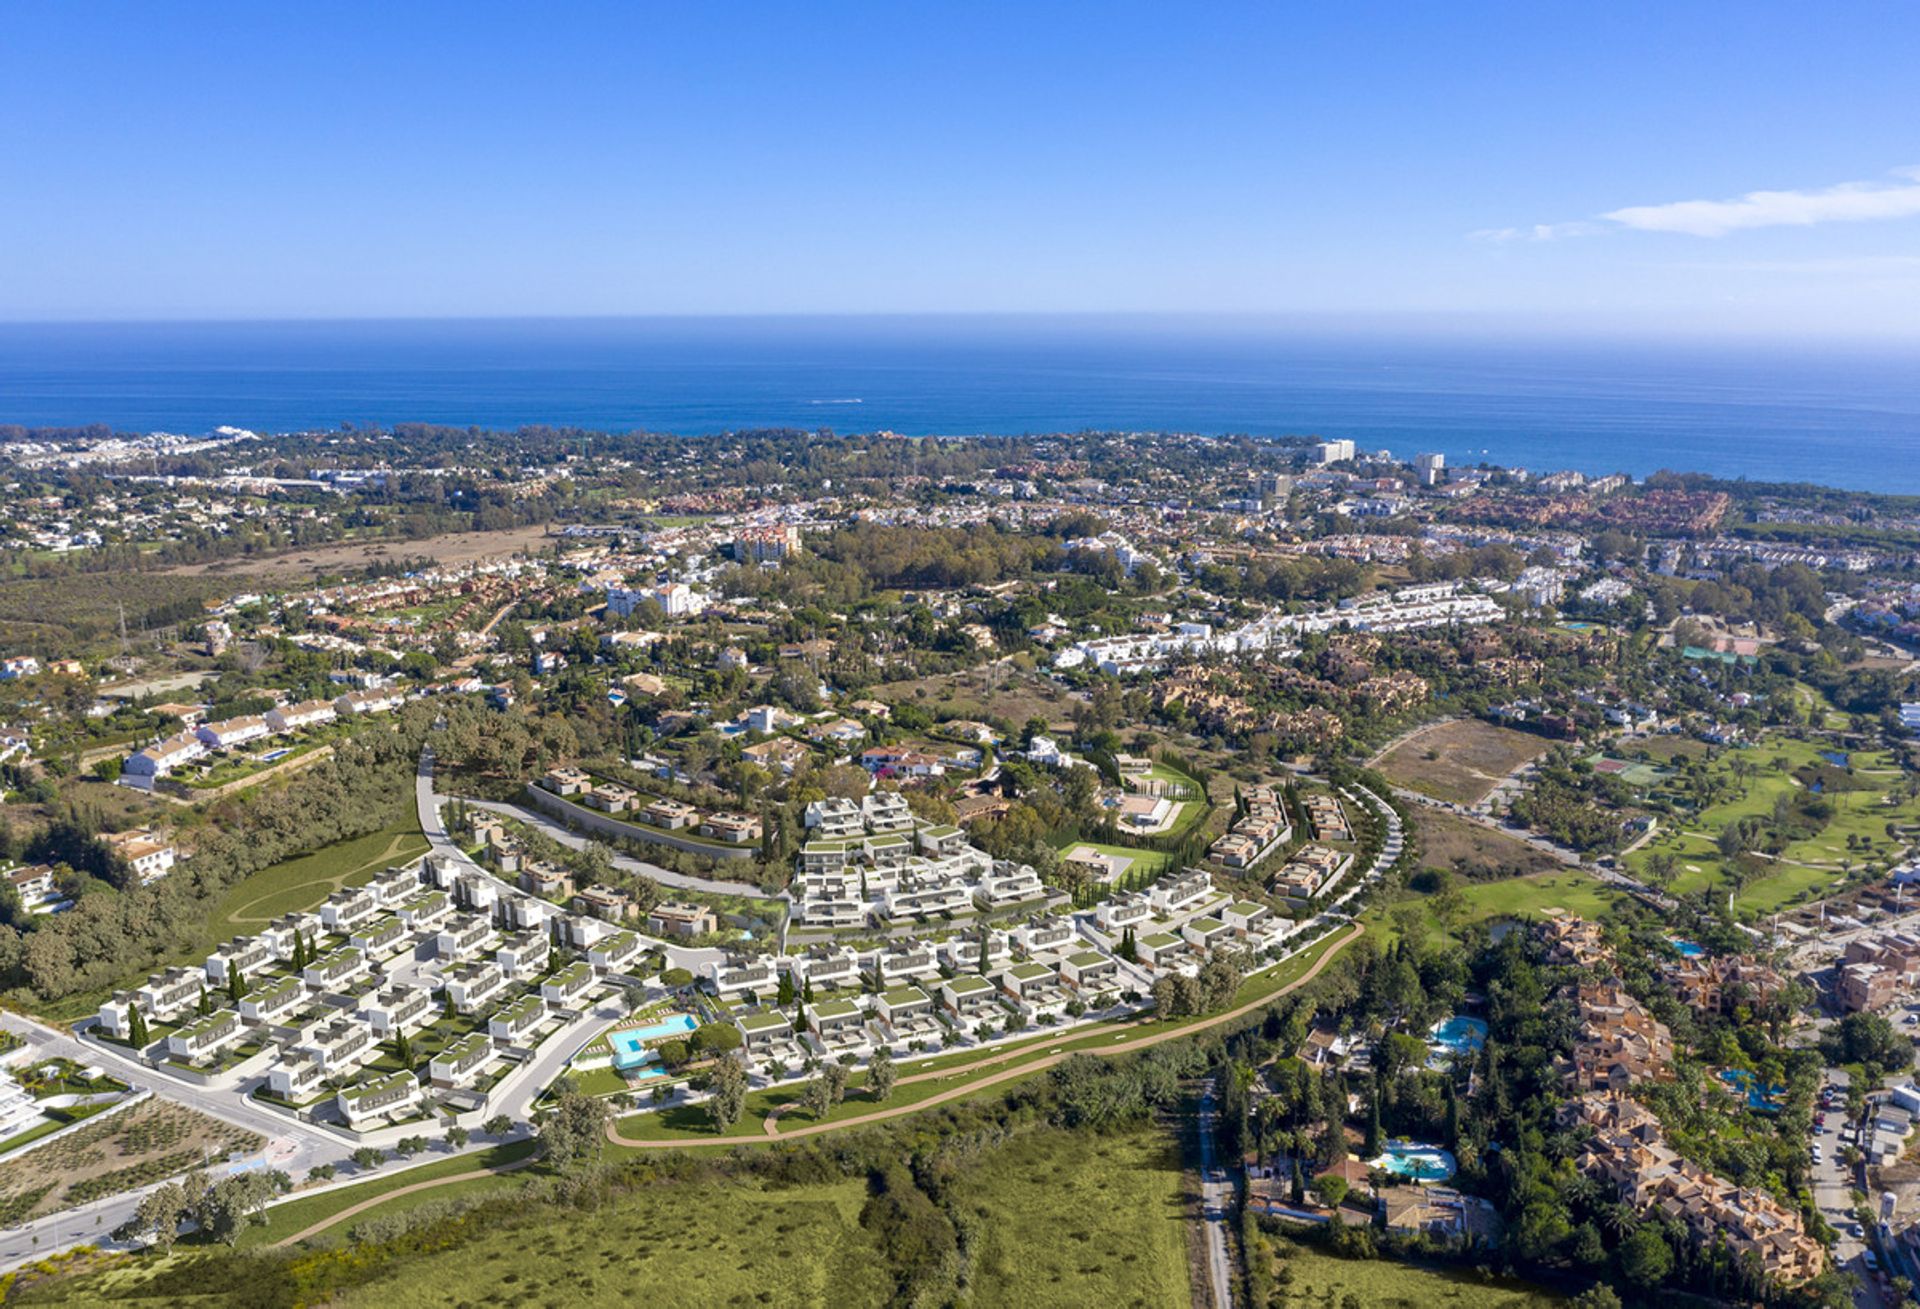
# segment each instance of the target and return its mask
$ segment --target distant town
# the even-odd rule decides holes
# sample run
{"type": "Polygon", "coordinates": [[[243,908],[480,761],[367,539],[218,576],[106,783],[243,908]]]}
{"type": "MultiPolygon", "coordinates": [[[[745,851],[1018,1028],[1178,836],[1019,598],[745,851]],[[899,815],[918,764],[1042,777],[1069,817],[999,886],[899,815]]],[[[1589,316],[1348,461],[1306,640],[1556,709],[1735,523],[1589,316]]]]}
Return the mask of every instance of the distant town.
{"type": "MultiPolygon", "coordinates": [[[[711,437],[356,426],[323,433],[174,435],[0,429],[0,975],[7,1071],[0,1084],[0,1260],[23,1292],[57,1299],[109,1274],[245,1277],[258,1247],[357,1248],[373,1267],[414,1241],[479,1242],[470,1218],[553,1212],[650,1167],[679,1187],[755,1187],[769,1204],[845,1168],[864,1241],[913,1233],[951,1255],[888,1268],[929,1303],[954,1303],[974,1205],[1030,1203],[986,1184],[1002,1141],[1050,1151],[1068,1187],[1110,1149],[1175,1150],[1166,1199],[1192,1237],[1139,1237],[1143,1284],[1276,1306],[1318,1260],[1385,1261],[1573,1302],[1899,1303],[1920,1279],[1920,654],[1920,506],[1825,488],[1479,466],[1331,440],[1104,432],[964,440],[772,430],[711,437]]],[[[1125,1278],[1090,1251],[1083,1276],[1125,1278]]]]}

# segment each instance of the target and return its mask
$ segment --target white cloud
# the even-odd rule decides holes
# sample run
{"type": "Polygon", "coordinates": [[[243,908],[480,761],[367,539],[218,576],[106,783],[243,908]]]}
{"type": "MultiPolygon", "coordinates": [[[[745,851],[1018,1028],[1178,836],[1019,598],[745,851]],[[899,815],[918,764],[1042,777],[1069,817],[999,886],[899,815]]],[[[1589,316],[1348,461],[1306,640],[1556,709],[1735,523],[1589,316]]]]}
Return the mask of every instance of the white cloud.
{"type": "Polygon", "coordinates": [[[1822,223],[1872,221],[1920,216],[1920,166],[1893,170],[1894,183],[1850,182],[1814,190],[1752,191],[1734,199],[1685,201],[1620,208],[1600,215],[1598,221],[1539,224],[1529,227],[1485,229],[1470,234],[1477,239],[1497,241],[1545,241],[1618,229],[1683,234],[1717,239],[1733,231],[1782,226],[1809,226],[1822,223]]]}

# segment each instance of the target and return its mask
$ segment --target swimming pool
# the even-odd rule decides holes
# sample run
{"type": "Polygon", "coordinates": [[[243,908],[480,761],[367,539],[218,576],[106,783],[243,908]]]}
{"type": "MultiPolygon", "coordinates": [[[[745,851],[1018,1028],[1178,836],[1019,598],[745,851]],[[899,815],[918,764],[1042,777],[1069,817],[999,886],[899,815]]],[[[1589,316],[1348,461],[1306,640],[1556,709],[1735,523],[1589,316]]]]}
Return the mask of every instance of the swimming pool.
{"type": "Polygon", "coordinates": [[[1445,1181],[1453,1176],[1456,1170],[1456,1161],[1450,1152],[1439,1146],[1396,1140],[1387,1142],[1383,1154],[1368,1162],[1368,1167],[1380,1169],[1397,1177],[1423,1182],[1445,1181]]]}
{"type": "Polygon", "coordinates": [[[695,1019],[686,1014],[675,1014],[668,1018],[644,1027],[627,1029],[611,1034],[607,1039],[613,1051],[612,1062],[616,1069],[624,1072],[638,1068],[654,1060],[654,1054],[646,1048],[646,1042],[693,1031],[698,1025],[695,1019]]]}
{"type": "Polygon", "coordinates": [[[1689,959],[1700,958],[1706,954],[1705,948],[1692,941],[1676,937],[1669,937],[1669,941],[1682,957],[1689,959]]]}
{"type": "Polygon", "coordinates": [[[1762,1085],[1754,1073],[1743,1069],[1723,1069],[1716,1075],[1735,1095],[1743,1095],[1749,1108],[1762,1113],[1775,1113],[1780,1110],[1787,1088],[1783,1085],[1762,1085]]]}
{"type": "Polygon", "coordinates": [[[1429,1031],[1429,1045],[1436,1053],[1456,1055],[1475,1053],[1485,1046],[1488,1030],[1487,1023],[1480,1019],[1461,1015],[1455,1015],[1435,1025],[1429,1031]]]}
{"type": "Polygon", "coordinates": [[[291,753],[290,748],[279,748],[258,756],[259,762],[272,762],[282,758],[291,753]]]}

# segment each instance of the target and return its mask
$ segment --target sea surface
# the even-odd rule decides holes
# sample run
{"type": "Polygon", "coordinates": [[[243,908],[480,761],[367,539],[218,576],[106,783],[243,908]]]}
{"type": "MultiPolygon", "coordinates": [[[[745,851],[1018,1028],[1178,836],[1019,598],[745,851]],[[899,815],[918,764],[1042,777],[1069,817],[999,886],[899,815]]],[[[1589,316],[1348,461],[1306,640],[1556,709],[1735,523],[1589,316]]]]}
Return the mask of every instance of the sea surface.
{"type": "Polygon", "coordinates": [[[1767,481],[1808,481],[1855,489],[1920,494],[1920,354],[1849,352],[1841,349],[1439,338],[1175,319],[822,318],[381,321],[0,325],[0,424],[44,426],[102,423],[126,430],[201,433],[223,424],[277,432],[414,421],[501,428],[530,424],[702,434],[771,426],[943,435],[1108,429],[1344,437],[1402,456],[1437,449],[1451,462],[1643,475],[1664,468],[1767,481]]]}

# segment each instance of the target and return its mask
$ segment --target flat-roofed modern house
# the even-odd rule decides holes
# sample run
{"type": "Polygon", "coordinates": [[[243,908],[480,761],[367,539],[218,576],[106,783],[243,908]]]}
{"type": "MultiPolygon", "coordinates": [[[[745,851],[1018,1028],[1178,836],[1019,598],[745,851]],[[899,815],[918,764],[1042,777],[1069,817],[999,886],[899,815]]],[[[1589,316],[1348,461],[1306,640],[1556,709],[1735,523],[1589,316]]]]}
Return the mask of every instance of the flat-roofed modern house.
{"type": "Polygon", "coordinates": [[[1132,892],[1122,894],[1099,904],[1095,910],[1095,921],[1101,930],[1111,935],[1117,935],[1130,926],[1135,928],[1151,919],[1153,908],[1148,898],[1143,894],[1132,892]]]}
{"type": "Polygon", "coordinates": [[[474,914],[462,914],[451,918],[442,924],[435,941],[435,954],[440,959],[464,960],[472,957],[493,934],[492,924],[487,918],[474,914]]]}
{"type": "Polygon", "coordinates": [[[243,1031],[240,1014],[235,1009],[218,1009],[211,1013],[194,1019],[178,1028],[166,1037],[166,1049],[170,1057],[195,1061],[206,1059],[239,1039],[243,1031]]]}
{"type": "Polygon", "coordinates": [[[940,824],[920,828],[915,835],[919,847],[923,853],[933,857],[949,857],[969,847],[965,832],[959,827],[949,824],[940,824]]]}
{"type": "Polygon", "coordinates": [[[497,964],[485,960],[457,965],[444,974],[444,986],[449,1002],[456,1011],[465,1014],[476,1013],[485,1004],[499,994],[506,984],[506,978],[497,964]]]}
{"type": "Polygon", "coordinates": [[[287,960],[292,957],[296,936],[311,947],[326,930],[318,915],[310,912],[297,912],[279,916],[260,932],[261,937],[270,942],[278,959],[287,960]]]}
{"type": "Polygon", "coordinates": [[[903,1022],[916,1016],[931,1018],[935,1006],[932,997],[918,986],[907,985],[888,989],[876,998],[875,1007],[879,1015],[897,1028],[903,1022]]]}
{"type": "Polygon", "coordinates": [[[576,960],[541,981],[540,994],[549,1006],[557,1009],[569,1007],[593,987],[597,979],[592,965],[584,960],[576,960]]]}
{"type": "Polygon", "coordinates": [[[547,924],[563,912],[555,905],[545,900],[515,890],[508,890],[502,893],[496,907],[497,916],[511,932],[535,932],[545,936],[547,924]]]}
{"type": "Polygon", "coordinates": [[[1161,914],[1171,914],[1196,905],[1212,893],[1211,877],[1202,870],[1190,869],[1183,872],[1164,875],[1153,884],[1149,891],[1149,900],[1154,910],[1161,914]]]}
{"type": "Polygon", "coordinates": [[[408,943],[410,935],[406,926],[395,914],[383,913],[363,922],[348,934],[350,944],[372,958],[383,958],[396,952],[408,943]]]}
{"type": "Polygon", "coordinates": [[[299,1050],[285,1055],[267,1071],[267,1082],[269,1090],[280,1099],[298,1102],[318,1088],[327,1075],[327,1069],[323,1060],[311,1051],[299,1050]]]}
{"type": "Polygon", "coordinates": [[[406,1117],[420,1103],[421,1093],[417,1078],[410,1071],[399,1071],[340,1091],[336,1097],[336,1105],[351,1129],[375,1120],[392,1120],[406,1117]]]}
{"type": "Polygon", "coordinates": [[[477,869],[469,869],[457,875],[453,880],[450,892],[456,904],[471,911],[490,917],[502,891],[500,884],[477,869]]]}
{"type": "Polygon", "coordinates": [[[1262,923],[1272,917],[1272,911],[1264,905],[1249,901],[1235,901],[1220,912],[1220,918],[1231,930],[1240,935],[1247,935],[1262,923]]]}
{"type": "Polygon", "coordinates": [[[1054,952],[1071,946],[1078,938],[1070,920],[1057,916],[1050,916],[1033,920],[1012,929],[1011,935],[1016,948],[1029,955],[1054,952]]]}
{"type": "Polygon", "coordinates": [[[857,986],[860,979],[861,969],[859,956],[849,948],[820,945],[809,948],[805,953],[786,957],[783,962],[797,989],[810,984],[817,988],[832,990],[857,986]]]}
{"type": "Polygon", "coordinates": [[[320,912],[322,922],[328,930],[343,934],[380,911],[381,903],[379,894],[365,887],[343,889],[334,893],[321,905],[320,912]]]}
{"type": "Polygon", "coordinates": [[[400,902],[395,914],[411,931],[422,932],[434,930],[452,914],[451,898],[444,891],[427,888],[400,902]]]}
{"type": "Polygon", "coordinates": [[[704,817],[696,830],[699,835],[733,844],[752,844],[762,839],[763,825],[759,817],[744,813],[716,812],[704,817]]]}
{"type": "Polygon", "coordinates": [[[637,817],[641,823],[666,830],[677,831],[695,826],[701,819],[700,811],[692,805],[670,798],[660,797],[652,799],[639,809],[637,817]]]}
{"type": "Polygon", "coordinates": [[[460,1086],[471,1080],[495,1055],[494,1041],[485,1032],[472,1032],[458,1039],[432,1058],[429,1063],[429,1078],[434,1085],[444,1087],[460,1086]]]}
{"type": "Polygon", "coordinates": [[[527,1036],[543,1022],[548,1014],[544,998],[537,993],[528,993],[494,1011],[488,1018],[488,1034],[498,1042],[513,1043],[527,1036]]]}
{"type": "Polygon", "coordinates": [[[513,978],[528,977],[544,969],[551,954],[550,939],[544,933],[522,932],[508,937],[494,953],[494,958],[504,973],[513,978]]]}
{"type": "Polygon", "coordinates": [[[276,956],[272,942],[263,937],[237,937],[227,942],[205,959],[205,974],[211,982],[221,985],[226,984],[230,969],[237,969],[243,977],[272,962],[276,956]]]}
{"type": "Polygon", "coordinates": [[[307,984],[317,988],[337,990],[357,980],[368,972],[369,966],[365,953],[348,945],[337,949],[304,968],[302,975],[307,984]]]}
{"type": "Polygon", "coordinates": [[[1209,915],[1193,918],[1181,927],[1181,936],[1198,950],[1209,950],[1232,936],[1232,930],[1220,919],[1209,915]]]}
{"type": "Polygon", "coordinates": [[[777,1010],[764,1009],[740,1013],[735,1016],[735,1025],[741,1033],[744,1047],[750,1051],[758,1051],[770,1045],[791,1041],[793,1034],[791,1022],[784,1013],[777,1010]]]}
{"type": "Polygon", "coordinates": [[[315,1028],[297,1047],[312,1053],[329,1076],[335,1076],[341,1071],[359,1066],[374,1051],[373,1031],[363,1022],[344,1017],[334,1019],[315,1028]]]}
{"type": "Polygon", "coordinates": [[[867,1013],[857,1002],[846,999],[836,999],[817,1003],[809,1014],[812,1034],[827,1048],[837,1048],[867,1044],[868,1039],[865,1029],[867,1013]]]}
{"type": "Polygon", "coordinates": [[[417,986],[393,986],[379,991],[364,1003],[363,1010],[372,1029],[383,1040],[398,1032],[416,1031],[432,1024],[439,1016],[440,1011],[430,990],[417,986]]]}
{"type": "Polygon", "coordinates": [[[875,952],[872,958],[872,966],[883,985],[932,979],[939,975],[939,964],[932,950],[923,944],[910,942],[900,942],[875,952]]]}
{"type": "Polygon", "coordinates": [[[243,1019],[255,1022],[270,1022],[290,1013],[306,1001],[307,989],[302,979],[292,976],[284,976],[251,990],[240,999],[238,1009],[243,1019]]]}
{"type": "MultiPolygon", "coordinates": [[[[564,869],[545,863],[530,863],[520,869],[518,883],[521,889],[531,894],[553,900],[564,900],[574,895],[574,882],[571,874],[564,869]]],[[[504,872],[512,871],[503,861],[496,859],[496,865],[504,872]]]]}
{"type": "Polygon", "coordinates": [[[1156,932],[1139,936],[1135,943],[1140,963],[1157,971],[1190,956],[1190,950],[1181,937],[1165,932],[1156,932]]]}
{"type": "Polygon", "coordinates": [[[728,953],[719,960],[706,962],[701,965],[701,974],[711,989],[723,999],[746,994],[755,994],[770,990],[778,984],[773,967],[769,960],[728,953]]]}
{"type": "Polygon", "coordinates": [[[541,785],[554,794],[571,797],[581,794],[592,787],[593,781],[591,776],[579,768],[567,766],[558,766],[549,770],[541,780],[541,785]]]}
{"type": "Polygon", "coordinates": [[[999,1017],[1002,1012],[995,1001],[1000,989],[993,981],[977,973],[963,973],[941,982],[940,992],[943,1002],[951,1012],[962,1019],[976,1019],[983,1016],[999,1017]]]}
{"type": "Polygon", "coordinates": [[[189,969],[175,966],[154,975],[134,990],[133,997],[147,1018],[166,1020],[196,1002],[205,989],[204,971],[197,969],[189,969]]]}
{"type": "Polygon", "coordinates": [[[1095,950],[1081,950],[1068,955],[1059,964],[1060,977],[1069,985],[1082,992],[1101,990],[1116,984],[1119,974],[1118,963],[1114,958],[1095,950]]]}
{"type": "Polygon", "coordinates": [[[640,956],[642,948],[640,939],[635,933],[628,931],[615,931],[591,943],[587,948],[588,961],[602,973],[619,972],[625,970],[640,956]]]}
{"type": "Polygon", "coordinates": [[[712,933],[718,929],[718,917],[710,907],[690,902],[663,901],[649,911],[647,921],[649,930],[656,935],[683,938],[691,938],[712,933]]]}

